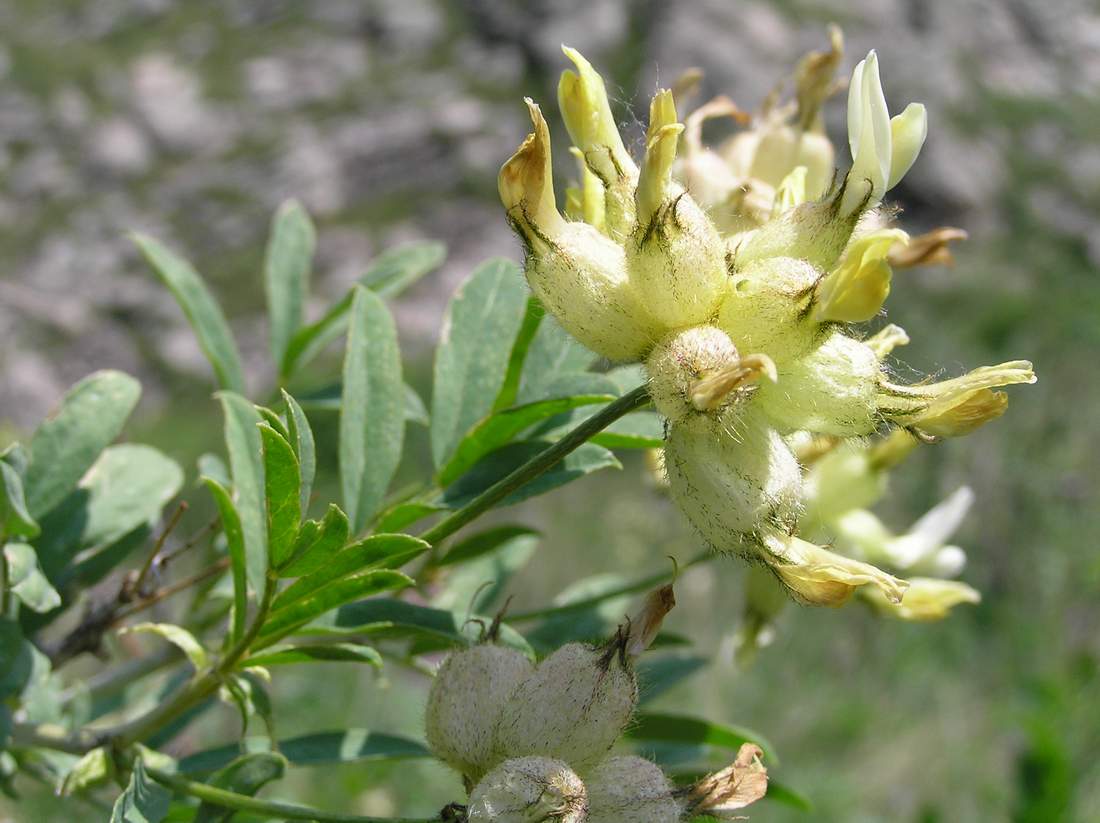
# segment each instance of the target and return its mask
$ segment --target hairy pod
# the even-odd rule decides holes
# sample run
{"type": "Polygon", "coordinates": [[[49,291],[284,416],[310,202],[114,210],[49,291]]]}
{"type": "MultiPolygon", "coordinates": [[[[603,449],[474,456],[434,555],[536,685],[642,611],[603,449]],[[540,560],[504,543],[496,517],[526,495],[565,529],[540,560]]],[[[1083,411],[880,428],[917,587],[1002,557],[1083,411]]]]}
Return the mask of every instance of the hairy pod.
{"type": "Polygon", "coordinates": [[[598,647],[570,642],[541,662],[533,675],[520,684],[504,706],[496,733],[496,750],[502,756],[536,755],[563,759],[579,770],[598,762],[618,739],[636,708],[638,693],[634,671],[620,644],[598,647]]]}
{"type": "Polygon", "coordinates": [[[628,280],[624,249],[592,226],[582,222],[567,222],[543,248],[531,244],[525,267],[527,278],[534,293],[572,336],[593,351],[615,361],[637,360],[651,347],[658,334],[656,325],[628,280]]]}
{"type": "Polygon", "coordinates": [[[497,823],[584,823],[587,819],[587,803],[585,785],[566,762],[544,757],[521,757],[504,761],[479,781],[471,793],[467,810],[467,820],[497,823]]]}
{"type": "Polygon", "coordinates": [[[823,276],[822,272],[804,260],[786,256],[777,256],[753,262],[734,272],[729,288],[719,310],[716,325],[728,334],[738,348],[744,351],[763,352],[780,365],[809,351],[814,345],[819,325],[811,321],[808,316],[816,285],[823,276]]]}
{"type": "Polygon", "coordinates": [[[655,346],[647,358],[646,365],[650,392],[657,410],[674,424],[701,413],[692,401],[693,386],[702,378],[739,363],[739,353],[727,334],[715,326],[703,325],[672,334],[655,346]]]}
{"type": "Polygon", "coordinates": [[[673,786],[657,765],[643,758],[635,756],[607,757],[586,778],[589,807],[588,823],[621,823],[626,820],[638,823],[678,823],[682,813],[681,803],[673,796],[673,786]]]}
{"type": "Polygon", "coordinates": [[[685,191],[679,190],[661,204],[644,223],[640,212],[638,225],[626,244],[627,265],[631,282],[650,313],[668,329],[708,322],[714,315],[729,283],[725,262],[726,245],[711,220],[685,191]]]}
{"type": "Polygon", "coordinates": [[[695,420],[670,427],[666,438],[665,463],[672,497],[708,544],[718,551],[755,552],[755,534],[762,530],[791,530],[797,523],[802,486],[801,469],[790,448],[760,414],[751,408],[742,413],[715,420],[695,420]]]}
{"type": "Polygon", "coordinates": [[[860,436],[872,433],[876,428],[880,363],[871,348],[839,331],[835,331],[806,356],[778,365],[778,378],[775,383],[762,385],[756,402],[772,423],[784,434],[799,430],[839,436],[860,436]]]}
{"type": "Polygon", "coordinates": [[[426,733],[429,746],[436,755],[472,781],[479,779],[494,763],[494,731],[502,709],[508,699],[520,684],[534,673],[535,667],[522,653],[514,649],[489,644],[485,644],[452,653],[439,669],[430,691],[426,711],[426,733]]]}

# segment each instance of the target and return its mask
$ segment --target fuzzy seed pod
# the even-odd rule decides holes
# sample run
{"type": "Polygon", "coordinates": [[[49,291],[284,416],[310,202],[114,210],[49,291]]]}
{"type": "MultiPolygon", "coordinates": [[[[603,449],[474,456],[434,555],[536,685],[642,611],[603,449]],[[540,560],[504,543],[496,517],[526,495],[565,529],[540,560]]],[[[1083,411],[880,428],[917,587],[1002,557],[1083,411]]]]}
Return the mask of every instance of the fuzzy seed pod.
{"type": "Polygon", "coordinates": [[[805,261],[789,257],[772,257],[749,264],[735,272],[718,314],[717,324],[742,351],[764,352],[780,365],[809,351],[815,345],[819,326],[806,318],[817,285],[823,273],[805,261]]]}
{"type": "Polygon", "coordinates": [[[647,140],[647,149],[636,192],[636,226],[626,246],[631,283],[652,315],[668,327],[675,328],[705,322],[713,316],[726,286],[725,244],[710,219],[680,185],[671,183],[671,172],[682,127],[677,121],[671,91],[662,90],[653,98],[647,140]]]}
{"type": "Polygon", "coordinates": [[[755,533],[761,530],[791,530],[797,522],[802,485],[801,469],[789,447],[758,413],[750,410],[726,420],[714,421],[698,419],[670,428],[666,437],[665,458],[671,494],[678,505],[709,545],[719,551],[756,555],[755,533]]]}
{"type": "Polygon", "coordinates": [[[822,271],[830,271],[835,267],[848,243],[859,218],[858,212],[844,217],[839,214],[837,196],[831,196],[822,200],[803,203],[771,220],[749,236],[736,248],[733,264],[738,271],[754,261],[781,256],[803,259],[822,271]]]}
{"type": "Polygon", "coordinates": [[[528,281],[535,294],[568,332],[586,347],[614,361],[637,360],[651,347],[659,332],[628,280],[623,249],[589,224],[569,221],[545,251],[529,253],[525,266],[528,281]]]}
{"type": "Polygon", "coordinates": [[[553,187],[549,129],[537,104],[527,101],[534,130],[502,168],[498,180],[499,191],[513,227],[523,239],[527,250],[525,273],[533,291],[570,334],[597,353],[614,360],[638,359],[657,338],[656,328],[629,285],[623,248],[589,224],[564,220],[557,210],[553,187]]]}
{"type": "Polygon", "coordinates": [[[740,360],[738,350],[724,332],[713,326],[699,326],[671,335],[653,348],[646,361],[650,392],[657,410],[675,424],[701,412],[692,402],[692,388],[701,378],[736,365],[740,360]]]}
{"type": "Polygon", "coordinates": [[[542,757],[523,757],[506,760],[488,773],[475,787],[471,793],[467,811],[467,820],[489,823],[584,823],[587,819],[587,798],[584,784],[574,771],[563,761],[542,757]]]}
{"type": "Polygon", "coordinates": [[[682,813],[680,802],[673,797],[673,786],[657,765],[643,758],[635,756],[618,756],[603,760],[586,778],[589,804],[588,823],[621,823],[626,820],[635,823],[678,823],[682,813]]]}
{"type": "Polygon", "coordinates": [[[488,643],[452,653],[439,669],[430,691],[426,711],[426,736],[433,753],[471,780],[476,781],[497,761],[494,755],[494,731],[503,706],[519,685],[534,673],[535,667],[522,652],[488,643]]]}
{"type": "Polygon", "coordinates": [[[725,263],[725,244],[711,220],[685,191],[680,190],[659,206],[648,221],[643,222],[640,211],[638,227],[627,242],[626,253],[630,281],[650,313],[668,329],[707,322],[713,317],[727,288],[729,279],[725,263]]]}
{"type": "Polygon", "coordinates": [[[532,755],[561,758],[581,770],[598,762],[613,745],[630,719],[637,704],[637,683],[633,668],[619,644],[597,647],[571,642],[557,650],[540,664],[533,675],[521,684],[506,703],[497,726],[496,751],[503,756],[532,755]]]}
{"type": "Polygon", "coordinates": [[[785,434],[798,430],[841,436],[860,436],[869,434],[875,430],[880,366],[873,349],[836,330],[808,355],[779,367],[778,379],[775,383],[761,385],[757,400],[759,406],[777,428],[785,434]]]}

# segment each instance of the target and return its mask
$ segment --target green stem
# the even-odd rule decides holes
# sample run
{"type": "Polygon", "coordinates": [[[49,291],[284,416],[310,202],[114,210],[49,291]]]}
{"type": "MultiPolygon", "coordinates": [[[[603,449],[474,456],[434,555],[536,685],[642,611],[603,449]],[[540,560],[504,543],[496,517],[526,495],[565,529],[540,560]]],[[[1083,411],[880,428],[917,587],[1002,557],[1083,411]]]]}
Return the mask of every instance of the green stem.
{"type": "Polygon", "coordinates": [[[16,746],[42,748],[74,754],[83,754],[98,746],[98,736],[93,733],[83,730],[68,734],[61,727],[48,724],[39,724],[14,723],[11,728],[11,740],[16,746]]]}
{"type": "Polygon", "coordinates": [[[387,818],[323,812],[317,809],[275,801],[263,800],[229,791],[174,775],[146,766],[145,771],[152,779],[177,792],[189,795],[218,806],[241,811],[255,812],[280,819],[316,821],[320,823],[438,823],[440,817],[422,818],[387,818]]]}
{"type": "Polygon", "coordinates": [[[212,694],[221,684],[224,677],[247,651],[259,632],[266,618],[276,589],[275,580],[269,576],[262,601],[246,633],[221,659],[216,666],[205,672],[198,673],[168,700],[135,719],[116,728],[103,732],[101,737],[104,741],[113,743],[116,748],[123,749],[148,737],[212,694]]]}
{"type": "Polygon", "coordinates": [[[419,536],[428,543],[436,545],[507,497],[513,492],[543,474],[594,436],[621,417],[642,407],[651,400],[647,387],[641,386],[604,407],[601,411],[588,418],[551,446],[537,455],[491,486],[465,505],[440,521],[419,536]]]}

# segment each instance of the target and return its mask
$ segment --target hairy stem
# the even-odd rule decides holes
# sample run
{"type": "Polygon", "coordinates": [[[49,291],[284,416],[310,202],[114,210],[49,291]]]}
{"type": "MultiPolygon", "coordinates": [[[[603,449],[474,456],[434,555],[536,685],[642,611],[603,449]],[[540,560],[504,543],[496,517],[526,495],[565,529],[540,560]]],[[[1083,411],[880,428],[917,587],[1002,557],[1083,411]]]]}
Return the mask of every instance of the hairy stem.
{"type": "Polygon", "coordinates": [[[604,407],[601,411],[588,418],[555,443],[488,488],[464,506],[443,519],[419,536],[429,544],[437,544],[490,509],[513,492],[540,476],[613,422],[645,405],[651,400],[647,387],[641,386],[604,407]]]}
{"type": "Polygon", "coordinates": [[[259,813],[279,819],[317,821],[321,823],[438,823],[440,817],[422,818],[387,818],[323,812],[317,809],[275,801],[263,800],[218,788],[145,766],[146,773],[154,780],[180,793],[190,795],[212,804],[225,808],[259,813]]]}

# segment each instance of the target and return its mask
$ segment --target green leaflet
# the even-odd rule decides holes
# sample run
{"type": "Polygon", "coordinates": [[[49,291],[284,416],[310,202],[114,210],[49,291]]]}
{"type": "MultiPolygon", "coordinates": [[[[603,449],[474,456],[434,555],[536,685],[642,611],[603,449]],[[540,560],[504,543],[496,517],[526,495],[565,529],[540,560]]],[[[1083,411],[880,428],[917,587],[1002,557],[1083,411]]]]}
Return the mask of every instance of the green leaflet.
{"type": "Polygon", "coordinates": [[[259,598],[265,590],[268,556],[262,437],[258,426],[262,418],[252,403],[236,393],[225,391],[216,395],[222,404],[225,421],[225,438],[231,470],[236,505],[240,520],[244,542],[248,583],[259,598]]]}
{"type": "Polygon", "coordinates": [[[291,446],[283,436],[269,425],[263,422],[259,427],[263,448],[264,470],[264,483],[267,515],[268,563],[270,568],[278,569],[290,556],[298,530],[300,515],[300,477],[297,459],[291,446]]]}
{"type": "Polygon", "coordinates": [[[69,493],[106,447],[117,438],[140,396],[140,385],[132,377],[116,371],[98,371],[78,382],[65,395],[58,410],[37,429],[29,444],[30,457],[23,480],[26,507],[31,516],[37,518],[49,511],[69,493]]]}
{"type": "Polygon", "coordinates": [[[437,467],[443,466],[466,433],[480,420],[489,414],[504,384],[514,342],[525,318],[528,292],[518,267],[508,260],[492,260],[480,265],[459,288],[449,305],[444,319],[440,342],[436,351],[431,406],[431,442],[433,459],[437,467]]]}
{"type": "Polygon", "coordinates": [[[176,255],[151,237],[135,233],[133,240],[146,260],[174,296],[192,327],[202,350],[213,367],[221,388],[238,392],[244,392],[244,380],[238,349],[222,310],[200,276],[186,260],[176,255]]]}
{"type": "Polygon", "coordinates": [[[363,287],[356,287],[350,318],[343,372],[343,397],[340,414],[339,437],[340,472],[344,503],[354,535],[361,533],[380,506],[401,457],[404,432],[404,389],[396,332],[390,313],[380,298],[363,287]]]}
{"type": "Polygon", "coordinates": [[[264,278],[267,300],[271,350],[275,364],[282,364],[290,339],[302,323],[304,305],[308,297],[310,274],[316,239],[315,229],[307,213],[296,200],[288,200],[281,205],[273,218],[264,263],[264,278]]]}

